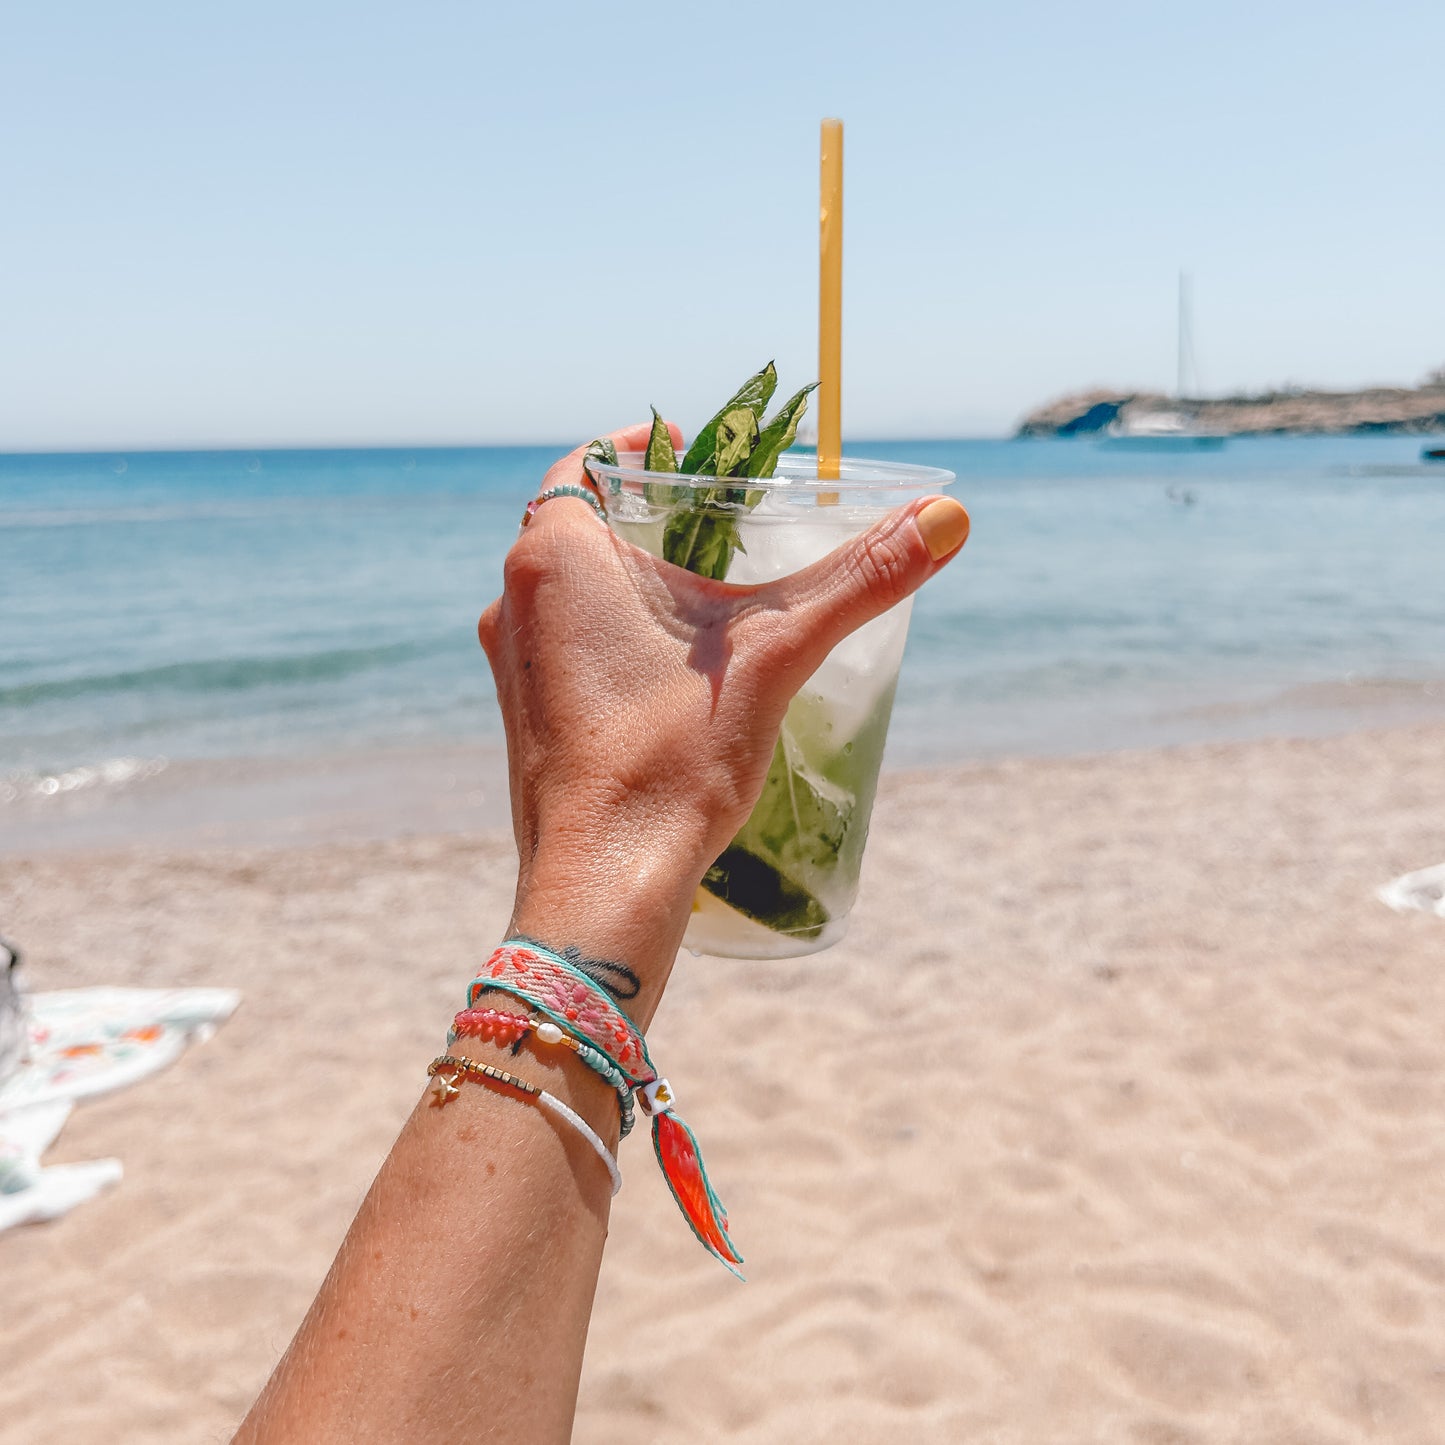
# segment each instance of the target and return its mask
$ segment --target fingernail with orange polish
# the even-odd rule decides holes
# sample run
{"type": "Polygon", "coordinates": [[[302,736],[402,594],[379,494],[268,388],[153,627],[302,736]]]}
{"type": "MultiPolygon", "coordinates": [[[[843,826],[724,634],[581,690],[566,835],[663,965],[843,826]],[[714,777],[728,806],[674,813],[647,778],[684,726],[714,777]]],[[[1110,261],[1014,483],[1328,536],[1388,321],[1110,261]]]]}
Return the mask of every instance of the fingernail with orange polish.
{"type": "Polygon", "coordinates": [[[916,524],[932,559],[938,562],[956,551],[968,537],[970,529],[970,518],[964,507],[954,499],[941,497],[927,504],[916,516],[916,524]]]}

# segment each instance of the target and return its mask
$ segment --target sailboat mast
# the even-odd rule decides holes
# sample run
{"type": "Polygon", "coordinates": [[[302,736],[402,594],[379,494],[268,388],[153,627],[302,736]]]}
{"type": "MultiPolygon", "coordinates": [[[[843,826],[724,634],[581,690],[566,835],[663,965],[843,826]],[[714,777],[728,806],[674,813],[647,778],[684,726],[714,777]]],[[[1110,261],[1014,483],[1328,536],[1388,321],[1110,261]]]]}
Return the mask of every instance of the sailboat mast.
{"type": "Polygon", "coordinates": [[[1182,398],[1186,395],[1187,363],[1192,347],[1190,332],[1189,299],[1189,278],[1181,268],[1178,279],[1177,360],[1177,374],[1176,397],[1182,398]]]}

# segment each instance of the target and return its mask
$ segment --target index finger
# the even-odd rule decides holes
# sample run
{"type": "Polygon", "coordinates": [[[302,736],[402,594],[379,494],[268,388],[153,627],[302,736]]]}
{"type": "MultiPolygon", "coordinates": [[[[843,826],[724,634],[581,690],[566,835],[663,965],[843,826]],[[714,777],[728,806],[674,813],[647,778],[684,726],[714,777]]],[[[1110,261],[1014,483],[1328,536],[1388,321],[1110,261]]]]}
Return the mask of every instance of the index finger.
{"type": "Polygon", "coordinates": [[[812,670],[846,636],[904,599],[949,563],[965,543],[971,527],[967,511],[956,499],[932,495],[897,509],[816,562],[763,586],[763,593],[778,611],[792,613],[790,647],[812,670]]]}

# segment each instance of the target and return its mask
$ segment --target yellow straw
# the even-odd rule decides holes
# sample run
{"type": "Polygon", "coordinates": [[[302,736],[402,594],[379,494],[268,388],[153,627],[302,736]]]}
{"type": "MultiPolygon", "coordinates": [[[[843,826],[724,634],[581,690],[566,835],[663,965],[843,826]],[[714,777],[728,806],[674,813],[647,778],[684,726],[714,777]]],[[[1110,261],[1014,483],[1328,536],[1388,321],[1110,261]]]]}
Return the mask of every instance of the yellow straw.
{"type": "MultiPolygon", "coordinates": [[[[821,125],[819,357],[818,422],[818,474],[821,480],[839,478],[841,450],[841,304],[843,221],[843,126],[840,119],[824,119],[821,125]]],[[[817,494],[819,505],[835,505],[839,499],[837,492],[817,494]]]]}

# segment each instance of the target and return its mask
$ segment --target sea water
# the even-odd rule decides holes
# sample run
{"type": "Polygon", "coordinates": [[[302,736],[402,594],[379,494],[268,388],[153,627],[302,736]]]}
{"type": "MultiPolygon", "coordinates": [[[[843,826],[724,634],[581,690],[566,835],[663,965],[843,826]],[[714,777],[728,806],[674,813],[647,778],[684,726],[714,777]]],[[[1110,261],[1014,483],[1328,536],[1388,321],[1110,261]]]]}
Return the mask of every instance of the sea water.
{"type": "MultiPolygon", "coordinates": [[[[173,453],[0,457],[0,800],[131,790],[167,777],[259,759],[299,775],[313,763],[501,741],[500,719],[475,633],[475,618],[495,592],[523,504],[560,448],[173,453]]],[[[849,452],[951,468],[974,525],[965,553],[918,597],[888,745],[893,766],[1023,752],[1070,752],[1278,732],[1311,732],[1445,714],[1445,466],[1420,462],[1421,438],[1364,437],[1233,440],[1222,451],[1127,451],[1086,441],[856,442],[849,452]]]]}

